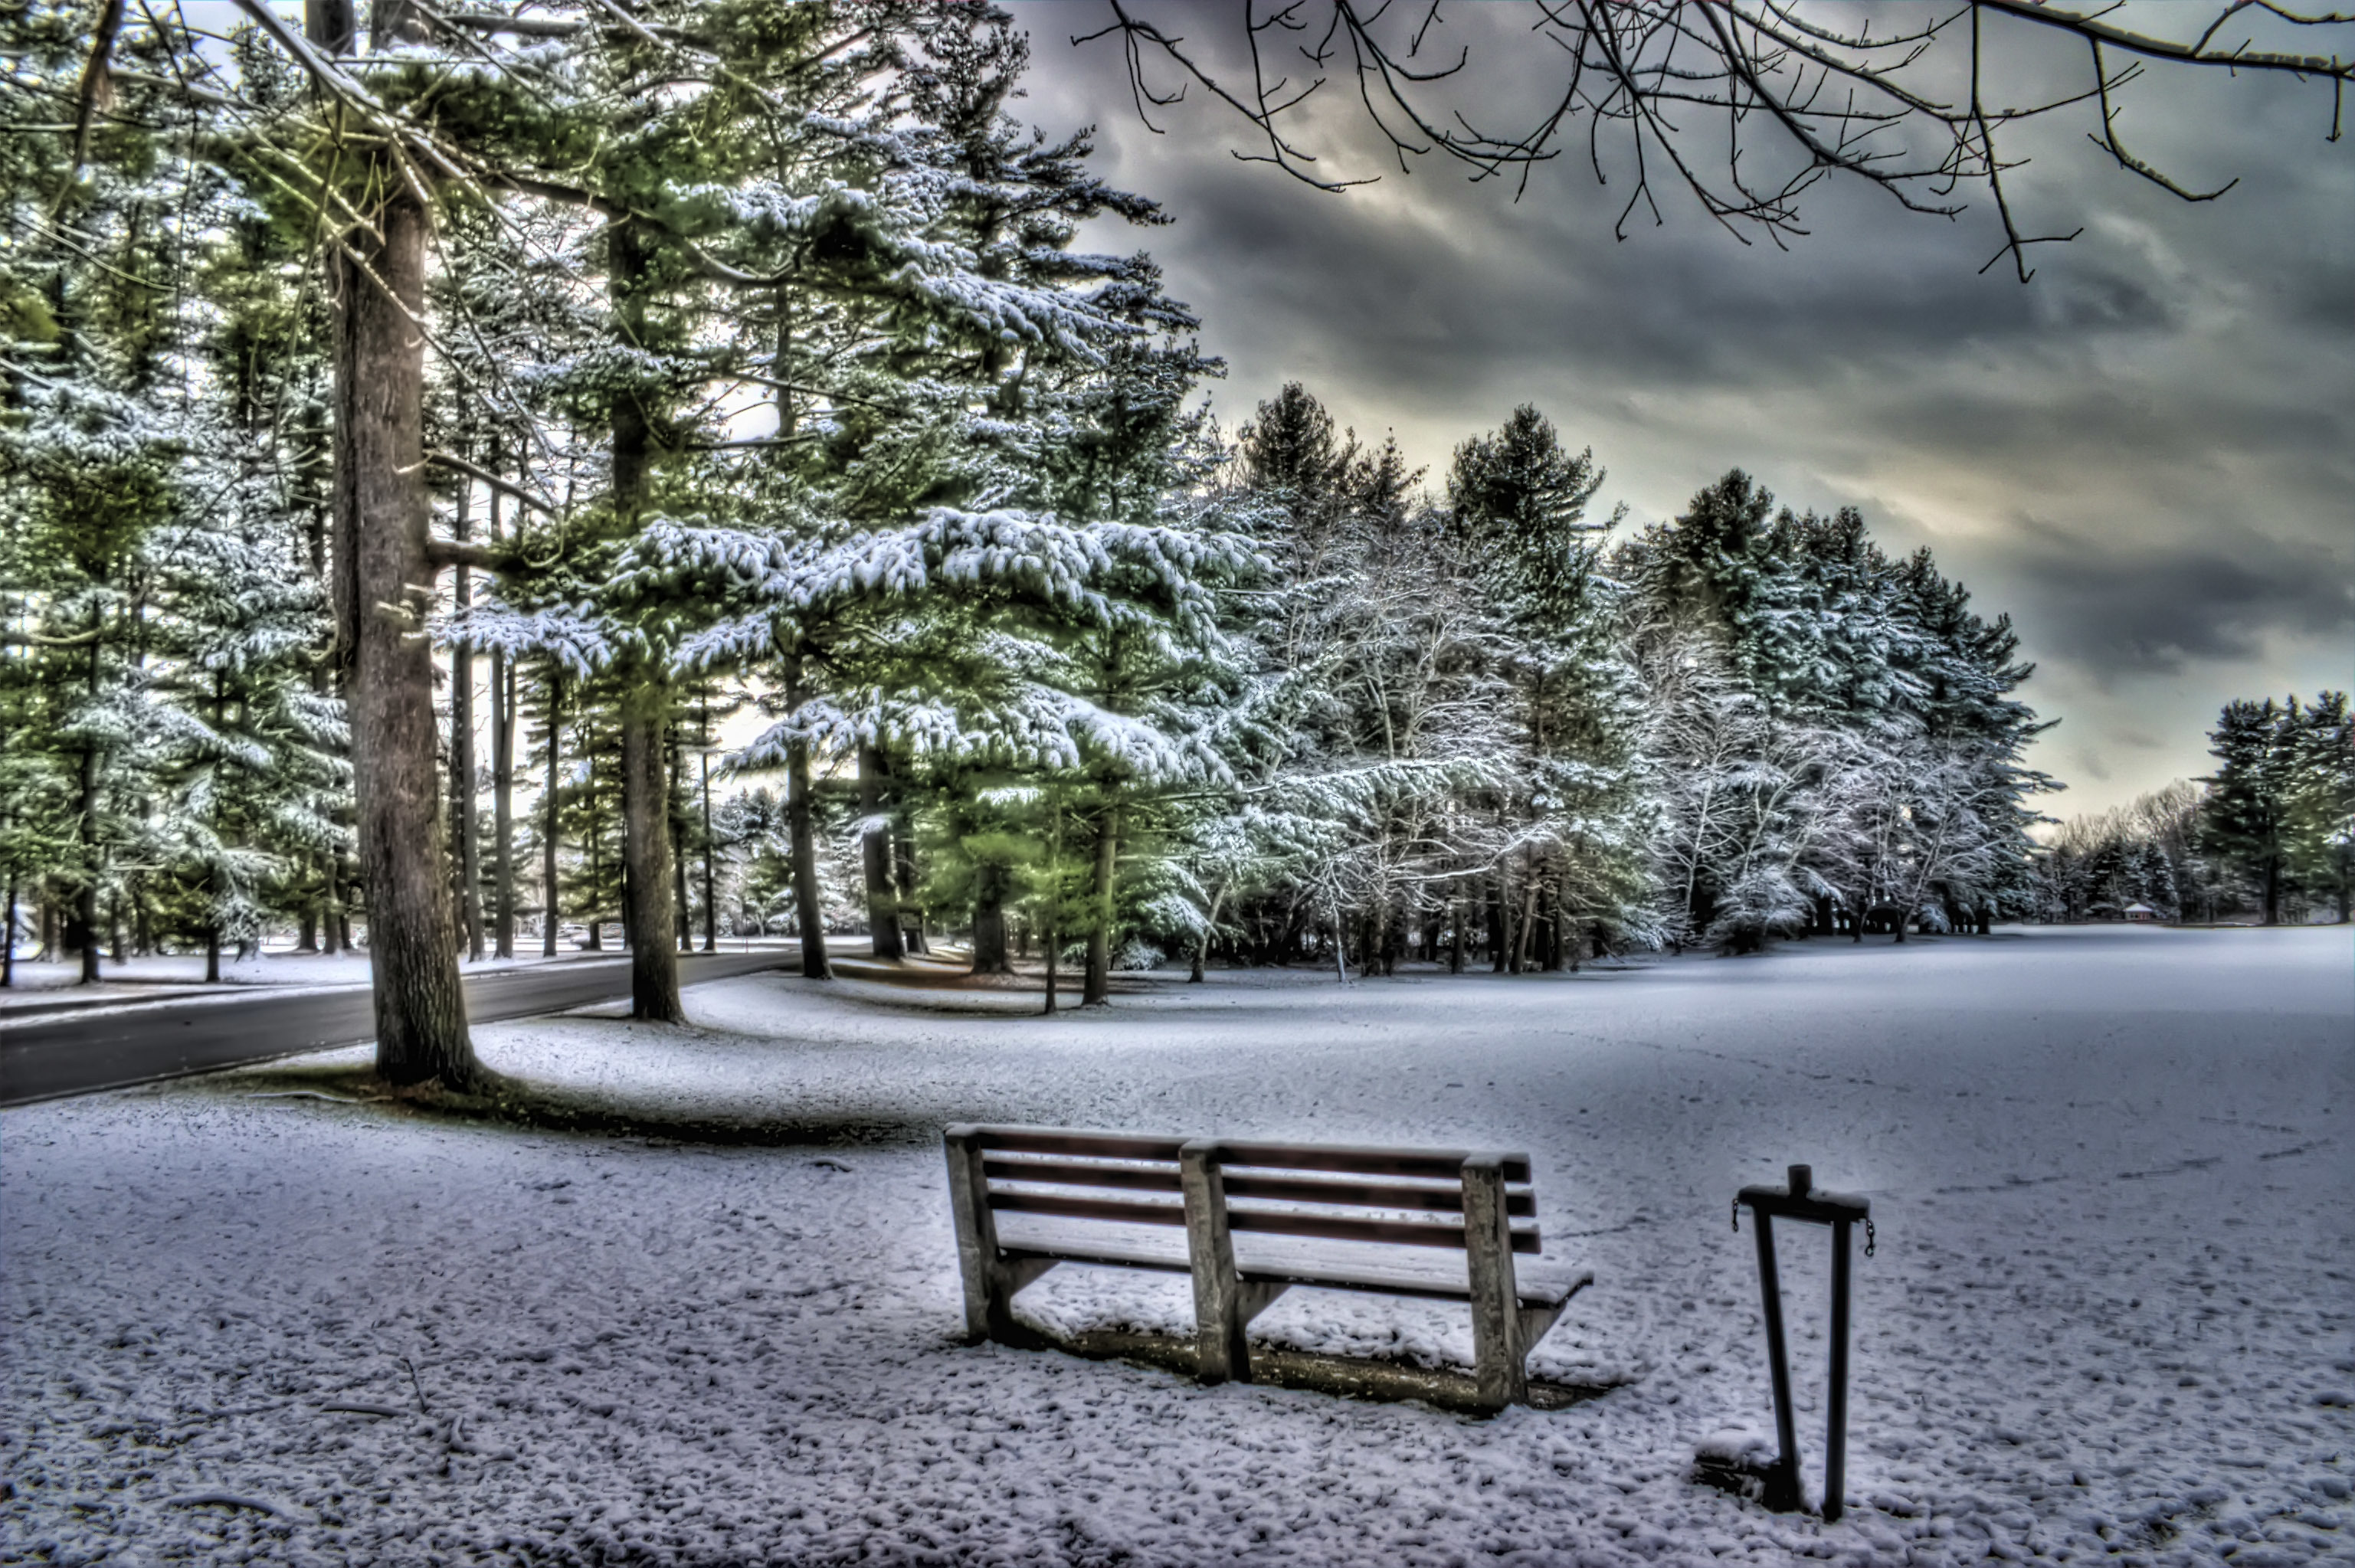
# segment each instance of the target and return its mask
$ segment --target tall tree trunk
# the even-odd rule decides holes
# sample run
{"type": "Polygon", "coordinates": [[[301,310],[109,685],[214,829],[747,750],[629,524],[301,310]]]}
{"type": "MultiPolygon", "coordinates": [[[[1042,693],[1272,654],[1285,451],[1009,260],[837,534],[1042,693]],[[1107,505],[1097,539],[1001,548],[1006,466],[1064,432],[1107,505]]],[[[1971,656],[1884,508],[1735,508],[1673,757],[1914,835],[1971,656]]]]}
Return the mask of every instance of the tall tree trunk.
{"type": "MultiPolygon", "coordinates": [[[[490,657],[491,720],[493,741],[494,830],[494,953],[501,959],[514,958],[515,907],[513,780],[515,763],[517,684],[517,672],[504,650],[494,650],[490,657]]],[[[492,489],[489,498],[489,531],[494,543],[503,542],[502,495],[492,489]]],[[[501,466],[499,449],[495,442],[492,455],[494,470],[501,466]]]]}
{"type": "MultiPolygon", "coordinates": [[[[78,947],[80,961],[79,983],[96,983],[101,977],[98,924],[98,892],[100,875],[100,752],[96,739],[86,739],[80,748],[78,834],[81,854],[80,880],[67,934],[69,944],[78,947]]],[[[102,625],[100,608],[93,604],[86,680],[87,693],[94,707],[101,688],[101,653],[99,634],[102,625]]]]}
{"type": "Polygon", "coordinates": [[[515,956],[515,906],[513,781],[515,759],[517,686],[514,670],[503,651],[495,651],[491,656],[494,808],[493,880],[494,896],[494,954],[501,960],[515,956]]]}
{"type": "Polygon", "coordinates": [[[18,881],[13,869],[6,879],[5,923],[0,923],[0,990],[13,987],[14,978],[16,933],[18,911],[18,881]]]}
{"type": "Polygon", "coordinates": [[[679,989],[674,919],[667,782],[663,741],[666,689],[651,683],[624,697],[621,719],[624,807],[624,884],[630,938],[633,1019],[670,1023],[686,1021],[679,989]]]}
{"type": "Polygon", "coordinates": [[[1460,975],[1465,965],[1467,929],[1470,918],[1460,895],[1451,902],[1451,917],[1452,930],[1448,962],[1450,973],[1460,975]]]}
{"type": "MultiPolygon", "coordinates": [[[[457,909],[469,961],[481,962],[485,948],[481,905],[479,826],[475,810],[474,659],[472,646],[461,641],[451,651],[452,706],[451,815],[457,838],[457,909]]],[[[462,543],[470,538],[472,480],[461,484],[453,532],[462,543]]],[[[456,567],[453,601],[461,612],[471,603],[471,571],[463,564],[456,567]]]]}
{"type": "Polygon", "coordinates": [[[879,748],[862,744],[858,752],[859,806],[864,824],[861,838],[862,868],[868,913],[872,954],[876,958],[898,961],[905,956],[897,901],[894,896],[890,834],[886,815],[884,759],[879,748]]]}
{"type": "Polygon", "coordinates": [[[542,852],[543,907],[542,955],[552,958],[557,955],[560,918],[559,867],[559,805],[561,698],[560,675],[551,662],[548,677],[546,720],[548,734],[542,852]]]}
{"type": "Polygon", "coordinates": [[[905,954],[922,955],[928,951],[923,930],[923,912],[917,895],[918,873],[912,828],[912,814],[903,803],[895,813],[892,843],[898,894],[896,901],[905,954]]]}
{"type": "MultiPolygon", "coordinates": [[[[633,981],[633,1018],[684,1022],[679,997],[677,934],[671,906],[673,854],[667,782],[662,743],[669,707],[667,680],[657,668],[625,670],[622,700],[624,836],[623,869],[633,981]]],[[[612,410],[612,483],[616,512],[632,527],[644,510],[653,432],[648,411],[633,390],[613,400],[612,410]]],[[[644,348],[645,293],[651,260],[635,221],[623,218],[607,226],[609,280],[621,346],[627,351],[644,348]]]]}
{"type": "Polygon", "coordinates": [[[346,681],[362,880],[365,883],[377,1033],[376,1072],[393,1083],[471,1088],[483,1079],[468,1030],[440,815],[432,655],[421,633],[432,610],[428,501],[422,479],[423,285],[428,213],[389,169],[383,184],[391,194],[375,215],[376,237],[356,230],[347,242],[357,254],[337,257],[336,602],[346,681]]]}
{"type": "Polygon", "coordinates": [[[593,750],[586,750],[583,804],[589,889],[587,950],[602,952],[602,826],[597,814],[596,785],[596,757],[593,750]]]}
{"type": "Polygon", "coordinates": [[[1222,884],[1215,891],[1207,912],[1204,924],[1197,941],[1188,976],[1188,984],[1200,983],[1204,980],[1207,951],[1214,933],[1219,912],[1227,888],[1222,884]]]}
{"type": "Polygon", "coordinates": [[[1117,806],[1107,806],[1098,828],[1090,918],[1091,923],[1082,992],[1082,1006],[1103,1005],[1109,1003],[1110,938],[1112,927],[1121,813],[1117,806]]]}
{"type": "Polygon", "coordinates": [[[691,912],[687,884],[686,845],[688,836],[681,777],[682,755],[677,724],[670,725],[666,752],[666,810],[671,840],[676,923],[676,946],[681,954],[693,952],[691,912]]]}
{"type": "Polygon", "coordinates": [[[2267,857],[2264,862],[2263,890],[2263,923],[2269,927],[2278,924],[2282,890],[2281,858],[2277,854],[2267,857]]]}
{"type": "MultiPolygon", "coordinates": [[[[788,741],[788,823],[797,915],[801,933],[802,972],[805,978],[833,978],[826,948],[823,909],[815,859],[812,765],[807,739],[798,736],[788,741]]],[[[801,701],[797,670],[788,676],[788,703],[797,709],[801,701]]]]}
{"type": "Polygon", "coordinates": [[[716,848],[712,824],[709,746],[712,742],[707,711],[701,728],[702,749],[698,752],[702,834],[703,952],[716,952],[717,915],[715,856],[716,848]]]}

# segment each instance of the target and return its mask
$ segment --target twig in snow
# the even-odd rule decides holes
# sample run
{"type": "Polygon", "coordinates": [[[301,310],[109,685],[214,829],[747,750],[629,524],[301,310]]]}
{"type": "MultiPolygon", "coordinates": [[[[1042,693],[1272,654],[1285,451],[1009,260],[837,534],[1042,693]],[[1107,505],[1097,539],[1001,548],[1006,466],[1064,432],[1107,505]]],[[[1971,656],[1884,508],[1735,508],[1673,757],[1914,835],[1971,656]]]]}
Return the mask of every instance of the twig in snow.
{"type": "Polygon", "coordinates": [[[401,1359],[410,1377],[419,1404],[421,1414],[431,1414],[414,1368],[413,1363],[404,1355],[401,1359]]]}
{"type": "Polygon", "coordinates": [[[325,1403],[319,1408],[322,1413],[346,1413],[365,1414],[389,1418],[402,1416],[405,1413],[399,1407],[367,1402],[336,1400],[325,1403]]]}
{"type": "Polygon", "coordinates": [[[169,1506],[191,1508],[208,1506],[217,1506],[254,1510],[273,1517],[285,1517],[285,1511],[277,1505],[266,1500],[223,1492],[206,1492],[170,1499],[169,1506]]]}

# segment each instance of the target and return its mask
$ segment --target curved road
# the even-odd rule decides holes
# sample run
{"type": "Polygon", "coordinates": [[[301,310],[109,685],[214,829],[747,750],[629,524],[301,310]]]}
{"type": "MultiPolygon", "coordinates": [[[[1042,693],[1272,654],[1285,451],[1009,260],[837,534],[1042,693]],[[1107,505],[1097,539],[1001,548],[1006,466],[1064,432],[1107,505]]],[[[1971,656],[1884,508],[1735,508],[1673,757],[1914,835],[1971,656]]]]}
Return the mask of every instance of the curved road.
{"type": "MultiPolygon", "coordinates": [[[[364,985],[230,996],[216,993],[40,1011],[17,1022],[0,1013],[0,1106],[119,1087],[363,1042],[375,1037],[372,994],[364,985]]],[[[464,980],[470,1020],[482,1023],[562,1010],[628,997],[629,960],[624,956],[482,973],[464,980]]],[[[746,954],[681,955],[681,984],[721,978],[799,962],[797,948],[771,948],[746,954]]]]}

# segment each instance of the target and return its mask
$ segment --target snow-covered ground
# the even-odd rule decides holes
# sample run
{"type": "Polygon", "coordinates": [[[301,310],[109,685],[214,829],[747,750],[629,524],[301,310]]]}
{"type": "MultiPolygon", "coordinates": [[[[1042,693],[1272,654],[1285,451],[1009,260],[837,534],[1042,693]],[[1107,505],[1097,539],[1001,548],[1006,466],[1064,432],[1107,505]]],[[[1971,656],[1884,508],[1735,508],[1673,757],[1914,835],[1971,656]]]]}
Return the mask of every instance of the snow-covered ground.
{"type": "MultiPolygon", "coordinates": [[[[1342,987],[1307,974],[1144,979],[1109,1012],[1033,1019],[1023,997],[756,976],[690,990],[687,1031],[574,1019],[480,1029],[495,1066],[602,1105],[637,1132],[564,1133],[457,1123],[348,1103],[357,1055],[237,1074],[9,1111],[0,1120],[6,1416],[0,1560],[348,1563],[1582,1563],[2083,1561],[2355,1563],[2355,956],[2347,930],[2190,932],[2110,928],[1785,951],[1572,976],[1418,976],[1342,987]],[[1618,1387],[1571,1408],[1489,1420],[1249,1385],[1205,1391],[1164,1371],[953,1342],[961,1319],[937,1130],[962,1118],[1531,1149],[1550,1253],[1599,1274],[1538,1351],[1541,1372],[1618,1387]],[[1804,1159],[1822,1184],[1872,1196],[1880,1253],[1861,1260],[1848,1519],[1775,1516],[1688,1480],[1695,1447],[1724,1428],[1769,1423],[1752,1249],[1727,1223],[1732,1191],[1804,1159]]],[[[1260,1322],[1270,1339],[1467,1360],[1461,1309],[1295,1291],[1260,1322]]],[[[1035,1313],[1060,1326],[1182,1321],[1181,1281],[1066,1268],[1033,1288],[1035,1313]]],[[[1785,1231],[1809,1461],[1820,1458],[1822,1232],[1785,1231]]]]}

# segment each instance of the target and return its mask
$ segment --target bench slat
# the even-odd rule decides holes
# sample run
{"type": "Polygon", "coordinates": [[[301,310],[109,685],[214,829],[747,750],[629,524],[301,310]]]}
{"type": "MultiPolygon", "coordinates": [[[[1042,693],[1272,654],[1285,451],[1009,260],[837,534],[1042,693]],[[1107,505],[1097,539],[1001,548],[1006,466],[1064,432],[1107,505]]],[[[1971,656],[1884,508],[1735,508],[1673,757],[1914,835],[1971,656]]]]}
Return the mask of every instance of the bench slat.
{"type": "Polygon", "coordinates": [[[993,1189],[987,1198],[991,1209],[1180,1228],[1186,1224],[1183,1205],[1027,1192],[1002,1192],[993,1189]]]}
{"type": "MultiPolygon", "coordinates": [[[[1462,1250],[1466,1246],[1462,1224],[1433,1221],[1390,1220],[1236,1207],[1228,1211],[1229,1228],[1237,1232],[1252,1232],[1306,1237],[1462,1250]]],[[[1512,1251],[1538,1254],[1543,1250],[1536,1226],[1515,1226],[1512,1232],[1512,1251]]]]}
{"type": "Polygon", "coordinates": [[[986,1125],[972,1128],[984,1149],[1117,1158],[1178,1161],[1179,1149],[1188,1140],[1182,1137],[1122,1134],[1077,1129],[986,1125]]]}
{"type": "Polygon", "coordinates": [[[1018,1159],[993,1157],[984,1158],[986,1175],[994,1181],[1018,1181],[1070,1186],[1177,1192],[1182,1189],[1177,1166],[1158,1167],[1136,1165],[1117,1166],[1050,1159],[1018,1159]]]}
{"type": "MultiPolygon", "coordinates": [[[[1392,1210],[1462,1212],[1462,1190],[1460,1185],[1427,1186],[1339,1180],[1316,1177],[1291,1177],[1260,1174],[1251,1170],[1222,1171],[1222,1187],[1229,1198],[1251,1198],[1317,1204],[1392,1210]]],[[[1536,1211],[1533,1192],[1508,1192],[1508,1211],[1516,1217],[1533,1217],[1536,1211]]]]}
{"type": "MultiPolygon", "coordinates": [[[[1403,1182],[1355,1181],[1316,1176],[1295,1177],[1237,1171],[1223,1178],[1223,1189],[1230,1197],[1382,1210],[1461,1213],[1461,1185],[1410,1185],[1403,1182]]],[[[1182,1184],[1177,1168],[1152,1166],[1096,1164],[1067,1160],[990,1157],[985,1158],[985,1172],[992,1181],[1166,1192],[1179,1192],[1182,1184]]],[[[1532,1218],[1536,1211],[1534,1193],[1526,1190],[1508,1192],[1508,1211],[1516,1218],[1532,1218]]]]}
{"type": "MultiPolygon", "coordinates": [[[[1476,1151],[1433,1149],[1403,1149],[1345,1146],[1220,1140],[1220,1160],[1223,1167],[1247,1166],[1284,1170],[1328,1171],[1359,1175],[1452,1179],[1458,1176],[1464,1160],[1476,1151]]],[[[1529,1158],[1525,1153],[1504,1156],[1504,1178],[1508,1182],[1526,1184],[1532,1180],[1529,1158]]]]}
{"type": "MultiPolygon", "coordinates": [[[[1468,1283],[1406,1269],[1386,1268],[1377,1264],[1332,1264],[1311,1260],[1270,1259],[1242,1263],[1239,1269],[1241,1277],[1253,1283],[1355,1290],[1427,1299],[1463,1301],[1469,1296],[1468,1283]]],[[[1567,1276],[1550,1275],[1517,1281],[1517,1296],[1523,1306],[1557,1307],[1593,1281],[1593,1271],[1582,1271],[1567,1276]]]]}

